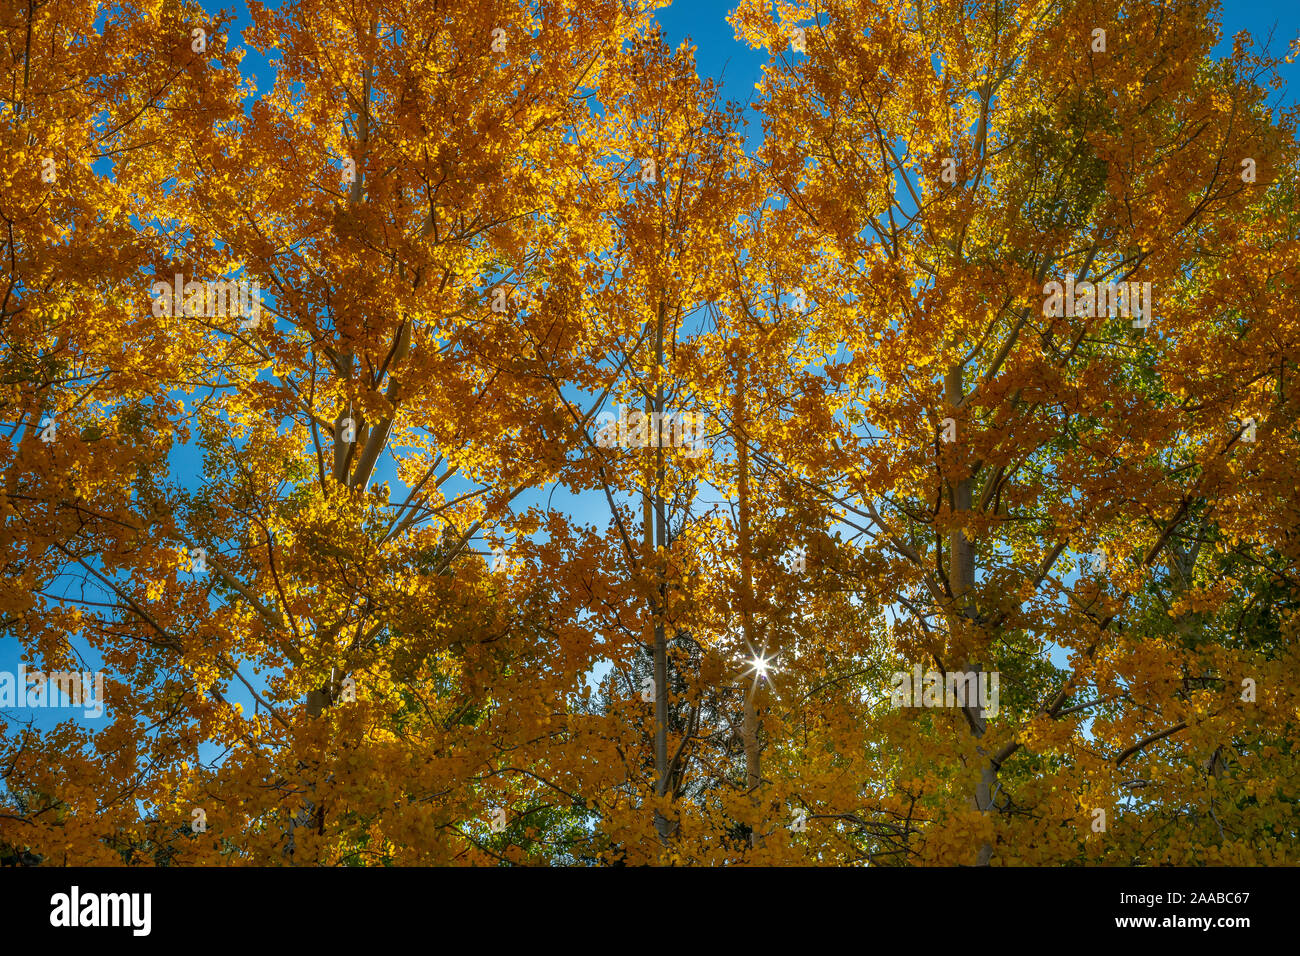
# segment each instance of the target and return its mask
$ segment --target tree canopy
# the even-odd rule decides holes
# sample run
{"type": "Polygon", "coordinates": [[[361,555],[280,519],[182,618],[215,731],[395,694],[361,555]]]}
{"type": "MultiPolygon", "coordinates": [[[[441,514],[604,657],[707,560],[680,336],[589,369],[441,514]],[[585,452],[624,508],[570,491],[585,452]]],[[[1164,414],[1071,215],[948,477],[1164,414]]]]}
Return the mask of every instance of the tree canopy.
{"type": "Polygon", "coordinates": [[[751,104],[733,103],[655,23],[658,0],[398,0],[249,2],[250,29],[187,0],[10,2],[0,25],[0,269],[0,640],[27,671],[0,683],[0,855],[30,863],[94,865],[727,864],[1272,864],[1297,862],[1300,635],[1300,316],[1299,111],[1276,106],[1281,59],[1241,35],[1225,57],[1213,1],[740,0],[724,27],[769,58],[751,104]],[[103,716],[45,721],[58,672],[102,680],[103,716]],[[270,59],[274,85],[259,91],[247,53],[270,59]]]}

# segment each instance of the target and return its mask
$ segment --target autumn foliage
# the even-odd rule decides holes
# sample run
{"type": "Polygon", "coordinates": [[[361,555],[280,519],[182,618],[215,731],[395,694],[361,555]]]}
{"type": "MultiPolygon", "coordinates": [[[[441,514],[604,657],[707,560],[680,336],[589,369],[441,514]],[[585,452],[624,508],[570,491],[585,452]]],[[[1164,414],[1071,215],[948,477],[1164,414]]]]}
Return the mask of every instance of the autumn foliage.
{"type": "Polygon", "coordinates": [[[404,0],[249,4],[250,28],[181,1],[8,0],[0,11],[0,638],[10,670],[102,672],[104,717],[14,705],[0,676],[0,856],[26,863],[95,865],[734,864],[1294,864],[1300,816],[1300,508],[1299,113],[1276,106],[1278,60],[1242,36],[1223,58],[1213,2],[740,2],[722,28],[770,57],[751,104],[735,104],[656,28],[654,5],[623,0],[404,0]],[[997,674],[994,706],[895,706],[896,673],[997,674]],[[231,280],[257,292],[258,315],[213,308],[205,283],[231,280]],[[1050,284],[1096,283],[1093,301],[1048,307],[1050,284]],[[1095,307],[1103,283],[1133,284],[1124,309],[1095,307]],[[259,90],[252,57],[268,57],[273,86],[259,90]]]}

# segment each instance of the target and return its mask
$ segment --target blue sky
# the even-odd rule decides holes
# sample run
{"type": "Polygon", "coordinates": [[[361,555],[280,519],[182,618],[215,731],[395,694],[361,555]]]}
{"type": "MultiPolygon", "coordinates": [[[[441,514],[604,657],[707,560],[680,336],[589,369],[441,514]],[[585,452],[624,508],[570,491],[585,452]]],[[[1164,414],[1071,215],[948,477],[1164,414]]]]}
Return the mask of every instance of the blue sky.
{"type": "MultiPolygon", "coordinates": [[[[726,18],[735,4],[729,0],[681,0],[660,13],[658,18],[673,46],[687,38],[696,46],[698,70],[703,75],[723,79],[727,97],[742,102],[747,101],[760,77],[766,54],[736,40],[726,18]]],[[[1300,31],[1300,4],[1293,0],[1227,0],[1223,5],[1224,42],[1220,50],[1228,52],[1231,46],[1230,37],[1240,30],[1247,30],[1261,44],[1273,30],[1273,51],[1281,55],[1300,31]]],[[[1300,61],[1289,65],[1282,74],[1288,81],[1287,103],[1294,103],[1300,90],[1300,61]]]]}

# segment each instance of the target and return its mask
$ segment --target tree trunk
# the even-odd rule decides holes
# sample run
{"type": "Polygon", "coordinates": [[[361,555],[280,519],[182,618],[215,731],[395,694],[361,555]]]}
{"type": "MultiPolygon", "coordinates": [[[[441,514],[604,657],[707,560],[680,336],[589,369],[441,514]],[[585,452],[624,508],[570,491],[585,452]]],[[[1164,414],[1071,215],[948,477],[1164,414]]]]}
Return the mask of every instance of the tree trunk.
{"type": "MultiPolygon", "coordinates": [[[[655,390],[653,401],[647,401],[649,421],[643,424],[647,434],[654,434],[655,457],[652,472],[653,484],[647,482],[644,513],[648,560],[655,558],[656,546],[664,547],[666,534],[662,489],[664,477],[664,461],[660,438],[664,398],[660,375],[662,366],[665,304],[661,301],[658,307],[654,374],[653,379],[655,390]]],[[[667,793],[669,777],[667,730],[668,716],[668,697],[667,644],[663,618],[663,604],[665,597],[662,569],[658,569],[659,580],[656,598],[652,598],[653,657],[653,672],[655,695],[655,748],[656,796],[663,798],[667,793]]],[[[660,811],[655,812],[655,826],[662,841],[666,840],[672,831],[671,823],[660,811]]]]}
{"type": "MultiPolygon", "coordinates": [[[[761,652],[756,643],[752,617],[753,611],[752,571],[749,514],[748,453],[744,416],[745,369],[742,361],[738,367],[736,389],[733,401],[733,425],[737,450],[739,513],[738,544],[740,571],[740,602],[743,638],[749,653],[756,655],[761,652]]],[[[746,769],[746,787],[755,806],[759,803],[759,789],[761,782],[761,755],[758,738],[757,687],[758,674],[755,670],[755,680],[747,685],[743,705],[742,735],[746,769]]],[[[751,831],[751,846],[761,845],[756,825],[751,831]]]]}
{"type": "MultiPolygon", "coordinates": [[[[972,480],[969,476],[953,485],[953,505],[957,526],[952,529],[949,538],[949,586],[955,602],[954,625],[961,617],[972,623],[978,621],[978,612],[974,602],[975,565],[973,549],[962,528],[970,513],[972,498],[972,480]]],[[[996,771],[988,759],[983,759],[980,777],[971,798],[971,806],[984,815],[991,812],[993,789],[996,783],[996,771]]],[[[945,400],[953,409],[959,405],[963,397],[963,370],[961,365],[949,366],[945,379],[945,400]]],[[[982,738],[986,726],[982,708],[975,706],[970,730],[977,739],[982,738]]],[[[976,852],[976,865],[985,866],[991,861],[992,845],[988,840],[982,841],[976,852]]],[[[982,663],[964,659],[961,666],[963,671],[982,671],[982,663]]],[[[988,758],[981,746],[978,750],[982,758],[988,758]]]]}
{"type": "MultiPolygon", "coordinates": [[[[367,440],[366,427],[359,412],[351,408],[346,399],[336,418],[333,439],[333,480],[346,490],[357,448],[367,440]],[[352,442],[343,441],[343,420],[353,418],[355,429],[352,442]]],[[[368,146],[370,127],[370,106],[373,64],[367,51],[361,104],[359,110],[355,176],[348,197],[349,208],[360,204],[363,194],[364,161],[368,146]]],[[[309,783],[311,798],[304,800],[303,810],[290,823],[288,851],[292,856],[294,849],[294,829],[303,818],[324,833],[324,808],[316,799],[316,780],[309,783]]],[[[319,718],[332,703],[336,690],[332,676],[325,686],[308,691],[304,709],[309,720],[319,718]]],[[[355,354],[349,349],[343,353],[339,373],[347,388],[350,384],[355,362],[355,354]]],[[[377,22],[371,22],[370,35],[377,35],[377,22]]],[[[338,624],[329,630],[336,633],[338,624]]]]}

